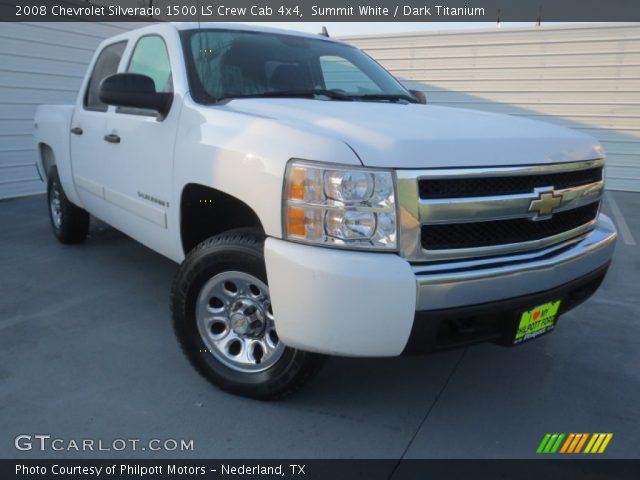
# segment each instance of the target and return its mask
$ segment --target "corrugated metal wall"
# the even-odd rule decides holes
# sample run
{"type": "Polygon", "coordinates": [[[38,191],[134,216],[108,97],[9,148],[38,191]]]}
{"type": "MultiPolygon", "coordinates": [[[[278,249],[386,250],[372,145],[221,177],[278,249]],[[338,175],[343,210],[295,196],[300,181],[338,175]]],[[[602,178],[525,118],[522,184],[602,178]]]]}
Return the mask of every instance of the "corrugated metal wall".
{"type": "Polygon", "coordinates": [[[608,155],[608,189],[640,191],[640,24],[594,24],[582,26],[511,28],[453,32],[449,31],[351,37],[345,39],[366,51],[410,87],[426,91],[429,103],[513,114],[544,120],[571,127],[593,135],[603,143],[608,155]]]}
{"type": "Polygon", "coordinates": [[[44,186],[38,176],[34,165],[36,158],[32,137],[33,118],[36,106],[43,103],[56,104],[74,103],[80,84],[97,45],[105,38],[121,33],[126,30],[140,26],[132,23],[79,23],[0,23],[0,198],[27,195],[44,191],[44,186]]]}
{"type": "MultiPolygon", "coordinates": [[[[364,49],[412,88],[425,90],[431,103],[487,110],[527,116],[558,123],[593,134],[603,142],[609,157],[608,188],[640,191],[640,24],[599,25],[514,29],[510,28],[452,32],[448,31],[348,38],[350,42],[364,49]]],[[[33,114],[37,105],[43,103],[73,103],[85,69],[98,43],[103,39],[139,25],[110,23],[0,23],[0,198],[32,194],[44,190],[34,167],[35,155],[31,134],[33,114]]]]}

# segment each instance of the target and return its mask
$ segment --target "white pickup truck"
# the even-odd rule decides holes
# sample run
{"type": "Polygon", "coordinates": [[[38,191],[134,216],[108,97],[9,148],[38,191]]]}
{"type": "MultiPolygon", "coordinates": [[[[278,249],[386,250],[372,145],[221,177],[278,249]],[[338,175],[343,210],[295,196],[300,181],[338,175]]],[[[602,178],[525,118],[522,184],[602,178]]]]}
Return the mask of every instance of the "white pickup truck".
{"type": "Polygon", "coordinates": [[[530,120],[476,111],[427,105],[363,52],[347,44],[320,36],[247,26],[185,23],[153,25],[114,37],[100,44],[74,106],[40,106],[34,119],[39,173],[47,180],[49,213],[55,237],[67,244],[85,240],[91,214],[181,265],[170,293],[174,330],[187,357],[202,374],[226,391],[262,399],[279,398],[297,389],[319,369],[326,355],[377,357],[433,351],[485,341],[511,346],[554,329],[559,316],[589,297],[600,285],[612,257],[617,234],[611,220],[599,212],[604,186],[604,153],[598,141],[579,132],[530,120]]]}

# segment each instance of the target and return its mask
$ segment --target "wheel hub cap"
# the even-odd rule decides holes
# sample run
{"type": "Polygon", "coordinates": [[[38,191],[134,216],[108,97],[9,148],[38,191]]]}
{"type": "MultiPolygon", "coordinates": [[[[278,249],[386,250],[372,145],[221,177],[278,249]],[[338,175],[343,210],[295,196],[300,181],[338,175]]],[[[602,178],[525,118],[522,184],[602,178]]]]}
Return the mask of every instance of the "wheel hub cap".
{"type": "Polygon", "coordinates": [[[231,305],[231,326],[236,333],[240,335],[246,335],[256,339],[263,336],[266,324],[266,316],[260,303],[246,298],[237,301],[231,305]]]}
{"type": "Polygon", "coordinates": [[[279,340],[275,330],[273,314],[271,308],[268,286],[258,278],[243,272],[230,271],[219,274],[210,279],[202,288],[197,300],[196,313],[196,320],[199,333],[209,353],[226,366],[239,371],[252,373],[265,370],[278,361],[286,348],[279,340]]]}
{"type": "Polygon", "coordinates": [[[52,191],[50,203],[50,208],[52,216],[53,222],[56,228],[60,229],[62,222],[62,218],[61,203],[60,194],[57,183],[55,183],[52,191]]]}

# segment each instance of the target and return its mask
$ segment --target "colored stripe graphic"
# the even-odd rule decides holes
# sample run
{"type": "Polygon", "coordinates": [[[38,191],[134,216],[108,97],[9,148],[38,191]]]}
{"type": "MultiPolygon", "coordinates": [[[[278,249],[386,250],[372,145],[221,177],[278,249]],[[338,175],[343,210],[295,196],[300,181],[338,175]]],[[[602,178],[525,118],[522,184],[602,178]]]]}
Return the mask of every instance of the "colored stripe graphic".
{"type": "Polygon", "coordinates": [[[592,454],[597,453],[603,453],[606,449],[613,435],[612,433],[594,433],[586,448],[584,453],[588,453],[592,454]]]}
{"type": "Polygon", "coordinates": [[[550,453],[556,453],[559,448],[561,444],[563,439],[565,438],[565,434],[564,433],[560,433],[555,443],[551,449],[550,453]]]}
{"type": "Polygon", "coordinates": [[[561,449],[560,453],[562,454],[566,453],[570,445],[573,441],[575,437],[575,433],[570,433],[561,449]]]}
{"type": "Polygon", "coordinates": [[[591,453],[591,450],[596,440],[598,435],[597,434],[593,434],[591,438],[587,445],[586,450],[585,448],[585,453],[591,453]]]}
{"type": "Polygon", "coordinates": [[[564,454],[578,454],[582,453],[593,454],[597,453],[600,454],[605,451],[613,436],[613,433],[569,433],[568,435],[564,433],[546,433],[539,445],[536,451],[539,454],[553,454],[557,453],[564,454]]]}
{"type": "Polygon", "coordinates": [[[536,451],[538,454],[543,453],[545,447],[547,443],[551,436],[550,432],[549,434],[548,432],[543,438],[536,451]]]}
{"type": "Polygon", "coordinates": [[[569,447],[567,453],[574,453],[575,450],[578,444],[582,437],[582,434],[578,433],[576,433],[573,441],[569,447]]]}
{"type": "Polygon", "coordinates": [[[544,450],[544,453],[551,453],[551,450],[556,441],[558,437],[558,435],[559,434],[556,433],[552,434],[544,450]]]}
{"type": "Polygon", "coordinates": [[[613,436],[613,434],[612,433],[608,433],[607,432],[606,437],[601,446],[598,452],[598,453],[602,453],[604,452],[613,436]]]}
{"type": "Polygon", "coordinates": [[[574,452],[575,453],[581,453],[581,451],[589,435],[588,433],[583,433],[581,438],[574,452]]]}
{"type": "Polygon", "coordinates": [[[537,453],[552,454],[557,452],[562,442],[566,435],[563,433],[547,433],[543,438],[537,449],[537,453]]]}

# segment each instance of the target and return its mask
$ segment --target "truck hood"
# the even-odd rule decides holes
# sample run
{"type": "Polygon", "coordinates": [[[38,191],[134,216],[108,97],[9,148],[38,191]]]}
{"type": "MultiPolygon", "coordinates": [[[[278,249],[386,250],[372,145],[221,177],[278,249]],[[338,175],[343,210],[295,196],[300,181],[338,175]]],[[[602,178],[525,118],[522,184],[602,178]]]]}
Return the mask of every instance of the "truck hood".
{"type": "MultiPolygon", "coordinates": [[[[428,105],[367,102],[328,101],[305,99],[237,99],[230,102],[223,107],[237,113],[268,119],[339,140],[349,145],[365,166],[403,168],[463,167],[553,163],[596,159],[603,156],[602,148],[596,139],[574,130],[524,118],[466,109],[428,105]]],[[[332,160],[316,158],[312,160],[332,160]]]]}

